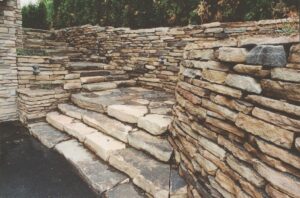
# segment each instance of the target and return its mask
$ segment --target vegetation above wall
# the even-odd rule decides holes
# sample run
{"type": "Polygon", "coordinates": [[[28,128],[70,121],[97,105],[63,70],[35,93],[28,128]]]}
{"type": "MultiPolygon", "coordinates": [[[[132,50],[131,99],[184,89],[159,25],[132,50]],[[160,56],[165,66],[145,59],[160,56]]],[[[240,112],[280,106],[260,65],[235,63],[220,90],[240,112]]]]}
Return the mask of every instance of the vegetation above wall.
{"type": "Polygon", "coordinates": [[[89,24],[105,26],[141,28],[145,28],[163,26],[182,26],[190,24],[198,24],[216,21],[237,21],[254,20],[289,17],[298,15],[297,5],[299,0],[205,0],[110,0],[41,0],[35,5],[30,5],[23,7],[22,11],[23,19],[23,26],[27,27],[43,29],[54,28],[61,28],[89,24]]]}

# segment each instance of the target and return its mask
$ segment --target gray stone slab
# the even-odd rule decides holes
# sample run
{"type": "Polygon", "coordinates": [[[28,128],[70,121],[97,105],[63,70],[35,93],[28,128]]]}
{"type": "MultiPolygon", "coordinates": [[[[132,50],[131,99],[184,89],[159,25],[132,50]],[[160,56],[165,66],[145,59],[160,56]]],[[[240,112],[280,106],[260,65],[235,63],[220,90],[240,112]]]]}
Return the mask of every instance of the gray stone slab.
{"type": "Polygon", "coordinates": [[[68,135],[54,128],[47,123],[45,122],[38,122],[40,123],[29,124],[29,130],[31,134],[42,142],[46,147],[51,148],[52,148],[57,144],[63,141],[69,140],[70,138],[68,135]]]}
{"type": "Polygon", "coordinates": [[[186,198],[188,197],[187,192],[187,184],[183,178],[178,174],[178,170],[172,169],[171,168],[170,185],[170,198],[186,198]]]}
{"type": "Polygon", "coordinates": [[[105,198],[141,198],[146,198],[145,194],[139,189],[138,189],[130,182],[126,182],[128,183],[120,184],[112,189],[106,192],[105,194],[105,198]]]}
{"type": "Polygon", "coordinates": [[[131,148],[121,150],[117,151],[109,158],[109,163],[120,171],[124,172],[129,175],[133,179],[133,183],[147,192],[153,196],[159,198],[168,198],[169,194],[169,185],[170,169],[170,165],[160,162],[154,159],[142,152],[131,148]]]}
{"type": "Polygon", "coordinates": [[[97,159],[96,156],[83,147],[84,146],[75,140],[68,140],[70,141],[63,142],[57,145],[56,145],[55,149],[65,157],[69,161],[73,164],[80,174],[85,180],[97,193],[101,194],[106,191],[112,188],[126,179],[128,178],[123,174],[116,170],[114,170],[103,162],[97,159]]]}
{"type": "Polygon", "coordinates": [[[255,47],[248,53],[246,60],[246,63],[249,64],[259,65],[275,67],[282,67],[286,65],[287,63],[287,58],[286,53],[283,46],[262,45],[261,45],[259,45],[255,47]]]}
{"type": "Polygon", "coordinates": [[[153,136],[145,132],[146,131],[139,131],[133,132],[128,135],[128,140],[129,144],[135,148],[143,150],[147,152],[155,157],[160,160],[165,162],[169,161],[170,158],[173,152],[172,146],[170,144],[167,139],[165,139],[155,136],[153,136]]]}

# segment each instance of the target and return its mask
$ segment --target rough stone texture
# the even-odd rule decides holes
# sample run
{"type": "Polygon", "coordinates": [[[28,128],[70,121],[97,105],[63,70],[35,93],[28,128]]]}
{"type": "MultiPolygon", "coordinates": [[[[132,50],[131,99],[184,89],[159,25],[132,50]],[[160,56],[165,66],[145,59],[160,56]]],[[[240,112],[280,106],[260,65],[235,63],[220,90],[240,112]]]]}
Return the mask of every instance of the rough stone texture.
{"type": "Polygon", "coordinates": [[[139,151],[132,149],[124,149],[114,153],[109,159],[109,163],[117,169],[121,171],[125,172],[133,179],[133,183],[141,188],[155,197],[160,198],[168,198],[169,194],[169,186],[170,166],[166,164],[161,163],[150,158],[146,155],[139,151]]]}
{"type": "Polygon", "coordinates": [[[128,142],[128,135],[129,133],[132,129],[132,127],[128,125],[126,125],[120,122],[105,115],[100,113],[91,112],[88,114],[83,116],[83,121],[90,126],[95,128],[104,133],[114,137],[124,142],[128,142]]]}
{"type": "Polygon", "coordinates": [[[144,129],[154,135],[159,135],[164,133],[167,131],[168,127],[171,122],[172,121],[170,116],[161,115],[155,114],[150,114],[140,118],[138,120],[138,125],[139,127],[144,129]]]}
{"type": "Polygon", "coordinates": [[[145,195],[137,190],[135,186],[131,183],[129,182],[127,182],[123,184],[120,184],[114,188],[110,190],[105,193],[105,198],[118,198],[122,197],[125,198],[146,198],[146,195],[145,195]]]}
{"type": "MultiPolygon", "coordinates": [[[[299,43],[299,34],[283,36],[261,33],[250,35],[245,34],[250,26],[254,33],[258,29],[268,31],[281,24],[280,20],[266,20],[257,22],[241,23],[235,23],[230,30],[224,25],[224,31],[230,39],[237,39],[237,43],[229,42],[211,35],[206,35],[203,41],[194,41],[187,45],[185,49],[186,53],[214,50],[214,56],[201,60],[192,56],[185,56],[182,62],[177,85],[175,92],[177,102],[173,108],[174,119],[169,128],[171,133],[170,142],[174,148],[176,162],[178,163],[180,172],[189,184],[188,193],[190,197],[224,197],[228,198],[243,197],[247,198],[254,197],[258,198],[269,197],[299,197],[299,153],[300,149],[299,130],[300,113],[299,100],[299,43]],[[290,53],[286,54],[290,46],[290,53]],[[229,35],[234,32],[234,36],[229,35]]],[[[212,29],[203,32],[218,32],[219,24],[212,24],[212,29]]]]}
{"type": "Polygon", "coordinates": [[[262,45],[261,45],[259,45],[257,46],[251,50],[247,56],[246,63],[249,64],[260,65],[274,67],[282,67],[286,65],[287,64],[287,60],[286,53],[283,47],[283,46],[262,45]]]}
{"type": "Polygon", "coordinates": [[[120,150],[125,148],[126,146],[125,144],[114,139],[99,132],[97,132],[86,136],[86,138],[84,144],[93,151],[100,157],[105,161],[107,161],[114,151],[120,150]]]}
{"type": "Polygon", "coordinates": [[[21,21],[22,21],[20,12],[21,8],[19,0],[8,0],[4,1],[0,1],[0,65],[0,122],[10,121],[18,119],[17,106],[17,96],[16,92],[18,85],[17,76],[16,47],[20,45],[19,41],[21,35],[19,34],[21,29],[21,21]]]}
{"type": "Polygon", "coordinates": [[[277,171],[271,168],[270,168],[261,162],[257,160],[253,163],[255,164],[254,166],[255,168],[258,172],[261,175],[267,180],[275,187],[284,193],[290,196],[294,197],[298,197],[300,193],[300,182],[298,178],[294,178],[277,171]]]}
{"type": "Polygon", "coordinates": [[[169,161],[170,158],[173,152],[173,150],[171,146],[167,140],[157,137],[151,135],[143,131],[137,131],[129,134],[128,139],[128,143],[132,146],[138,149],[141,149],[149,153],[154,156],[158,159],[165,162],[169,161]]]}
{"type": "Polygon", "coordinates": [[[170,198],[187,198],[187,184],[181,176],[179,175],[177,170],[171,169],[170,182],[170,198]]]}
{"type": "Polygon", "coordinates": [[[101,161],[97,160],[95,155],[94,155],[82,146],[81,144],[74,140],[70,140],[56,145],[55,149],[65,157],[69,161],[70,161],[79,172],[86,181],[94,190],[100,194],[104,193],[104,192],[113,188],[118,184],[126,179],[125,175],[113,169],[105,164],[101,161]]]}
{"type": "Polygon", "coordinates": [[[246,76],[237,75],[233,74],[229,74],[227,77],[225,82],[230,86],[241,89],[246,91],[255,93],[260,94],[262,90],[261,86],[260,85],[254,78],[246,76]]]}
{"type": "Polygon", "coordinates": [[[268,141],[270,141],[280,146],[287,148],[291,148],[294,136],[294,133],[291,132],[287,130],[283,129],[280,128],[263,121],[259,120],[247,115],[240,113],[236,121],[236,125],[241,128],[252,134],[259,136],[264,139],[268,141]]]}
{"type": "Polygon", "coordinates": [[[107,111],[108,115],[109,115],[118,119],[119,120],[130,123],[137,123],[139,118],[144,116],[148,111],[147,107],[143,106],[125,105],[109,105],[107,111]]]}
{"type": "Polygon", "coordinates": [[[219,50],[219,54],[218,59],[225,62],[235,62],[240,63],[245,62],[247,53],[247,50],[243,48],[237,48],[225,47],[221,47],[219,50]]]}
{"type": "Polygon", "coordinates": [[[50,126],[48,123],[44,122],[40,122],[32,124],[28,125],[30,133],[35,137],[40,140],[43,144],[49,148],[53,148],[55,145],[59,143],[70,139],[71,138],[67,135],[50,126]]]}
{"type": "Polygon", "coordinates": [[[271,77],[275,79],[286,81],[296,82],[300,82],[300,71],[298,70],[289,69],[285,68],[275,68],[271,70],[271,77]]]}

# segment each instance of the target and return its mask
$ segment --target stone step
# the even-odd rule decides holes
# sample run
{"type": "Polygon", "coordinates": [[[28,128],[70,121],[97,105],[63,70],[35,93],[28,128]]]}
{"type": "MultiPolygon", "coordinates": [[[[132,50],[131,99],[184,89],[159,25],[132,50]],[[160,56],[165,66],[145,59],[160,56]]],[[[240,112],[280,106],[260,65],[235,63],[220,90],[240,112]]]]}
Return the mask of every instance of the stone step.
{"type": "MultiPolygon", "coordinates": [[[[70,135],[77,134],[81,131],[81,133],[86,131],[89,132],[93,130],[89,128],[92,127],[125,143],[127,143],[131,146],[137,149],[142,150],[148,153],[154,157],[164,162],[169,161],[173,152],[173,150],[169,142],[164,138],[153,136],[142,130],[135,129],[131,126],[118,121],[100,113],[98,113],[82,109],[72,105],[66,104],[60,104],[57,108],[66,115],[76,119],[81,120],[84,124],[75,123],[74,126],[70,127],[69,126],[65,127],[69,132],[70,135]],[[90,127],[82,126],[82,125],[86,124],[90,127]],[[68,129],[72,127],[74,129],[68,129]],[[78,131],[76,134],[76,129],[78,131]]],[[[83,136],[74,136],[81,140],[83,136]]],[[[65,118],[64,120],[69,120],[65,118]]]]}
{"type": "Polygon", "coordinates": [[[107,70],[111,70],[115,69],[115,66],[110,65],[102,63],[92,62],[70,62],[69,64],[69,68],[72,70],[76,71],[77,70],[97,70],[102,69],[107,70]]]}
{"type": "Polygon", "coordinates": [[[127,149],[120,150],[113,153],[110,157],[108,163],[120,171],[124,172],[128,175],[133,179],[133,183],[135,184],[156,198],[168,198],[169,196],[170,169],[170,165],[162,163],[153,159],[142,152],[131,148],[125,148],[127,149]]]}
{"type": "Polygon", "coordinates": [[[96,83],[112,81],[117,81],[128,80],[129,78],[130,77],[126,74],[120,75],[113,75],[107,74],[109,75],[104,75],[100,74],[102,75],[93,76],[81,77],[80,79],[82,84],[96,83]]]}
{"type": "Polygon", "coordinates": [[[92,188],[96,192],[100,195],[104,195],[104,193],[113,191],[118,185],[122,185],[124,181],[128,181],[128,177],[122,173],[116,170],[109,166],[104,162],[100,160],[91,152],[84,147],[84,145],[75,140],[70,138],[58,141],[51,136],[59,137],[66,137],[65,133],[63,133],[52,127],[48,123],[42,122],[39,123],[31,124],[30,123],[29,128],[31,134],[35,134],[34,136],[38,138],[42,143],[48,146],[50,142],[53,148],[61,154],[76,168],[78,172],[81,176],[92,188]]]}
{"type": "MultiPolygon", "coordinates": [[[[125,148],[121,143],[98,132],[94,132],[87,128],[82,126],[77,129],[76,124],[72,130],[83,131],[90,131],[85,136],[82,140],[82,144],[48,125],[45,122],[29,125],[31,133],[36,135],[43,142],[52,142],[53,147],[75,166],[79,173],[89,184],[97,192],[105,197],[128,197],[126,189],[130,191],[130,197],[146,197],[129,183],[125,185],[124,181],[127,181],[126,176],[113,169],[97,158],[83,146],[85,145],[97,154],[101,158],[117,169],[126,174],[132,179],[133,183],[154,197],[162,198],[173,197],[186,197],[187,193],[187,185],[177,173],[170,169],[170,165],[162,163],[135,149],[131,148],[125,148]],[[68,137],[67,139],[53,139],[51,133],[54,131],[62,137],[68,137]],[[124,196],[120,196],[122,191],[124,196]],[[45,131],[45,128],[50,129],[45,131]]],[[[54,126],[63,126],[62,120],[63,116],[56,112],[48,113],[47,120],[57,122],[54,126]]],[[[75,119],[71,122],[68,122],[67,127],[71,123],[77,123],[75,119]]],[[[65,118],[64,121],[69,120],[65,118]]]]}
{"type": "Polygon", "coordinates": [[[108,82],[94,83],[82,85],[85,90],[92,91],[102,91],[112,89],[123,87],[135,86],[136,85],[136,81],[134,80],[124,80],[120,81],[114,81],[108,82]]]}

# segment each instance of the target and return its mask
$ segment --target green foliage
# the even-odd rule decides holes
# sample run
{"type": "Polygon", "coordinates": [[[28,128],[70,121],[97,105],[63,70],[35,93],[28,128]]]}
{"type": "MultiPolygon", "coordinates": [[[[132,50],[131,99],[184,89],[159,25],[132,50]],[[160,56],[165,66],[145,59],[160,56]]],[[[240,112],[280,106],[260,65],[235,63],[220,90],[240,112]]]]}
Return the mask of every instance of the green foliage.
{"type": "Polygon", "coordinates": [[[24,7],[22,11],[23,14],[24,26],[39,27],[45,27],[45,13],[40,11],[46,9],[47,11],[46,18],[51,27],[60,28],[88,24],[106,26],[140,28],[145,28],[163,26],[181,26],[191,24],[198,24],[215,21],[234,21],[253,20],[288,17],[293,13],[297,12],[297,6],[298,0],[42,0],[37,6],[31,5],[24,7]],[[37,12],[44,16],[37,18],[37,12]]]}
{"type": "Polygon", "coordinates": [[[27,6],[23,7],[22,11],[23,23],[23,27],[39,29],[47,29],[49,28],[48,24],[47,15],[47,9],[45,3],[41,1],[36,5],[31,4],[27,6]]]}

